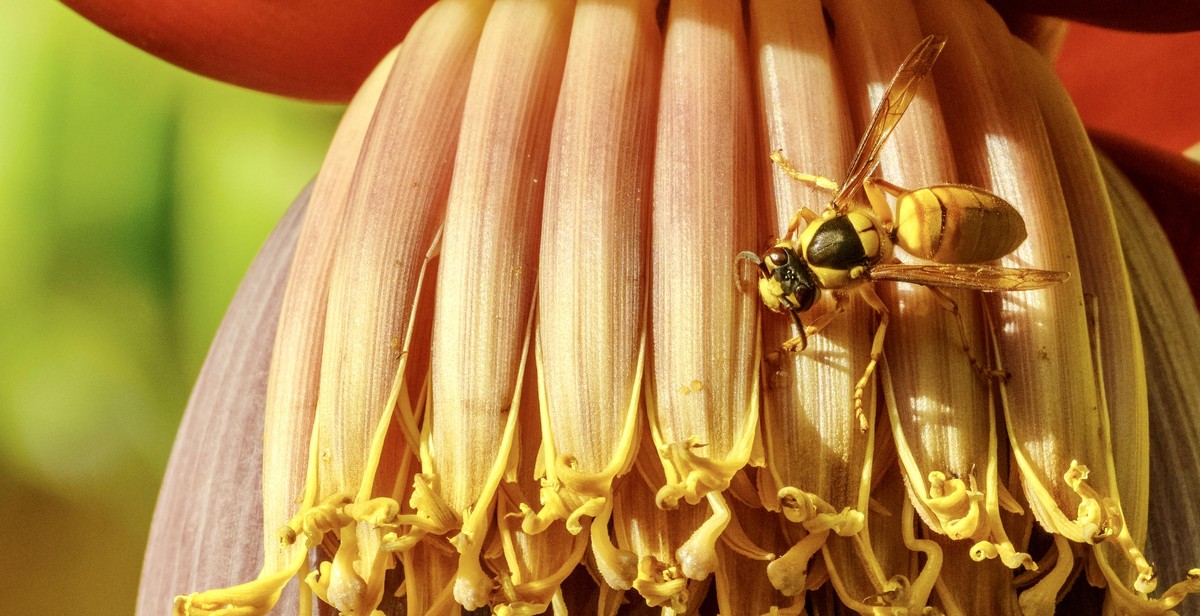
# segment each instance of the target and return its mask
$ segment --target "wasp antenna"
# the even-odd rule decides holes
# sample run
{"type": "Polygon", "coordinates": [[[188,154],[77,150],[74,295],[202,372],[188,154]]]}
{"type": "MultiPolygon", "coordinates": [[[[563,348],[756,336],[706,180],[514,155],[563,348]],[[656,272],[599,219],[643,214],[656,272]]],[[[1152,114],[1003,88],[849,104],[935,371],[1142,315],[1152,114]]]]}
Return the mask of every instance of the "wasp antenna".
{"type": "Polygon", "coordinates": [[[762,262],[758,255],[751,251],[743,251],[738,254],[736,258],[749,261],[760,267],[762,266],[762,262]]]}
{"type": "Polygon", "coordinates": [[[757,254],[750,251],[743,251],[737,255],[737,258],[743,260],[748,261],[756,265],[765,277],[770,277],[770,272],[757,254]]]}

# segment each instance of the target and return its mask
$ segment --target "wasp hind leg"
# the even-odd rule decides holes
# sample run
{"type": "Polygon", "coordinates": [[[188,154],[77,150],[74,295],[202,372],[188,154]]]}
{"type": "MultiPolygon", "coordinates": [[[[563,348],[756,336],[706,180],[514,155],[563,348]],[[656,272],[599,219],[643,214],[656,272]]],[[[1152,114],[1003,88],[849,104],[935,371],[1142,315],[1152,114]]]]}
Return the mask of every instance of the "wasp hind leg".
{"type": "Polygon", "coordinates": [[[975,355],[970,344],[965,324],[956,301],[940,288],[930,286],[926,287],[934,296],[940,305],[954,316],[957,326],[961,343],[961,347],[973,369],[985,378],[1006,381],[1009,375],[1007,371],[993,368],[986,365],[975,355]]]}
{"type": "Polygon", "coordinates": [[[870,285],[863,285],[859,290],[860,294],[872,309],[878,313],[880,319],[875,332],[872,344],[869,361],[854,389],[853,398],[854,411],[859,424],[859,430],[865,432],[869,426],[868,418],[864,409],[864,395],[865,389],[874,372],[880,356],[882,355],[887,326],[890,319],[890,312],[870,285]]]}

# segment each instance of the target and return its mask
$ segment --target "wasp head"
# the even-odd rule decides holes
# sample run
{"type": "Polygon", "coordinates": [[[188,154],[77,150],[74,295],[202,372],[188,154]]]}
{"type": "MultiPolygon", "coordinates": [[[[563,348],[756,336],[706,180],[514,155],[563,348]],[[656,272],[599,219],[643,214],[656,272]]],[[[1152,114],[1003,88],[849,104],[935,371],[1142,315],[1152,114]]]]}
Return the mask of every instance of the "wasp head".
{"type": "Polygon", "coordinates": [[[782,240],[765,252],[760,257],[751,253],[743,253],[739,256],[755,263],[759,268],[762,275],[758,285],[761,299],[770,310],[777,312],[789,312],[794,314],[808,310],[815,302],[819,295],[819,288],[810,269],[790,243],[782,240]]]}

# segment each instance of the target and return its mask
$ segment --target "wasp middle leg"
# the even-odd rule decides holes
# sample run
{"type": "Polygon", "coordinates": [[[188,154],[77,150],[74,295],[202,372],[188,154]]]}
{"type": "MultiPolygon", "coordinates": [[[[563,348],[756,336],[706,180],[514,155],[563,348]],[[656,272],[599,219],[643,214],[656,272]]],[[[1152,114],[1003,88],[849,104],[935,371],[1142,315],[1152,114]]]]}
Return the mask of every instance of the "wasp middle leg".
{"type": "Polygon", "coordinates": [[[869,306],[877,312],[880,319],[875,332],[870,353],[870,359],[861,377],[855,387],[853,397],[854,412],[859,424],[859,429],[864,432],[868,429],[869,425],[863,402],[865,388],[873,374],[879,359],[882,354],[886,331],[890,318],[890,312],[879,296],[875,292],[870,284],[865,284],[859,288],[859,292],[869,306]]]}
{"type": "Polygon", "coordinates": [[[891,209],[884,192],[896,196],[908,191],[896,185],[879,178],[868,178],[861,182],[869,203],[876,216],[883,225],[885,234],[891,237],[895,230],[895,225],[891,209]]]}

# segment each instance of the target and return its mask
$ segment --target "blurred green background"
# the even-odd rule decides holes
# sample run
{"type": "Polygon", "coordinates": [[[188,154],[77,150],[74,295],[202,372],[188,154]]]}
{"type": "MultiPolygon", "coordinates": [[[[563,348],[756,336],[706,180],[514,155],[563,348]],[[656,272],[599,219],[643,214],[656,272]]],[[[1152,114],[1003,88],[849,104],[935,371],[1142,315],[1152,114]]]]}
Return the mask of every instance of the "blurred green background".
{"type": "Polygon", "coordinates": [[[284,209],[316,171],[342,109],[292,101],[236,88],[185,73],[111,36],[57,3],[0,2],[0,303],[0,551],[0,579],[5,580],[5,613],[85,613],[97,615],[132,614],[144,547],[161,476],[187,396],[225,308],[254,253],[284,209]]]}

